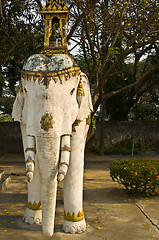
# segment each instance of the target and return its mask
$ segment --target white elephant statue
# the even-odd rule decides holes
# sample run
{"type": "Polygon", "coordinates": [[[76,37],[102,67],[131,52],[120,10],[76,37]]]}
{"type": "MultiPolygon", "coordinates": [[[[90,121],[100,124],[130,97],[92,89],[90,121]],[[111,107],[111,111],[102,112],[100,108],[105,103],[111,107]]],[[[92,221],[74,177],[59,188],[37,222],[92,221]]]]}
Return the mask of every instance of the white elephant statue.
{"type": "Polygon", "coordinates": [[[86,224],[83,211],[83,180],[84,152],[85,144],[88,128],[87,119],[93,109],[91,99],[89,83],[86,75],[82,73],[70,56],[65,54],[57,54],[49,57],[39,54],[34,54],[26,60],[23,67],[21,79],[21,85],[18,91],[16,99],[13,106],[12,116],[14,120],[20,122],[22,135],[25,158],[28,182],[28,201],[24,217],[24,222],[31,224],[38,224],[42,223],[43,233],[48,236],[52,236],[54,232],[54,221],[56,201],[57,183],[65,178],[64,183],[64,218],[63,229],[65,232],[76,233],[83,232],[86,228],[86,224]]]}

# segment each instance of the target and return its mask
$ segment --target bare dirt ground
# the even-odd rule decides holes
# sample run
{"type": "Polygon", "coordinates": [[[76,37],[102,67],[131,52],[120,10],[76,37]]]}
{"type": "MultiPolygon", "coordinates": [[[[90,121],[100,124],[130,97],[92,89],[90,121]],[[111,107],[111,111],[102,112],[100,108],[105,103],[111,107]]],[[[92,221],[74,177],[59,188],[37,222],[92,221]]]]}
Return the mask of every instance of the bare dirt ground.
{"type": "MultiPolygon", "coordinates": [[[[62,198],[63,190],[63,183],[60,183],[58,187],[57,203],[55,223],[55,233],[51,239],[57,240],[80,240],[84,239],[89,240],[148,240],[152,239],[159,240],[159,197],[149,198],[143,198],[133,199],[129,197],[121,186],[117,183],[112,182],[109,172],[109,166],[111,161],[130,158],[130,156],[111,155],[102,157],[92,154],[86,154],[85,160],[84,181],[84,211],[87,224],[87,229],[85,233],[72,235],[63,233],[62,231],[63,211],[63,202],[62,198]]],[[[28,240],[43,240],[50,239],[42,234],[41,226],[23,224],[22,218],[27,200],[26,176],[18,176],[14,175],[10,183],[7,190],[3,192],[0,192],[0,240],[4,239],[15,240],[19,239],[28,240]]],[[[22,155],[8,155],[0,157],[0,170],[4,169],[6,173],[15,173],[24,174],[25,170],[24,161],[22,155]]],[[[155,154],[151,155],[136,156],[139,157],[144,157],[148,158],[159,159],[159,155],[155,154]]]]}

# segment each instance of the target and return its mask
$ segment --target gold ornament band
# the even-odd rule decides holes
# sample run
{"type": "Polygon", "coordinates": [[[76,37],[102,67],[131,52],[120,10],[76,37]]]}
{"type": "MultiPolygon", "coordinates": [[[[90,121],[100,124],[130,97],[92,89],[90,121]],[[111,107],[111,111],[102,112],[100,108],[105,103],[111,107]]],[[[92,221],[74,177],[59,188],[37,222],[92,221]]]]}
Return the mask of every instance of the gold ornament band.
{"type": "Polygon", "coordinates": [[[78,127],[81,122],[81,120],[75,120],[75,121],[72,126],[72,132],[76,132],[76,128],[74,127],[76,127],[77,125],[78,127]]]}
{"type": "Polygon", "coordinates": [[[33,163],[35,166],[35,161],[30,159],[29,159],[24,163],[28,164],[26,163],[33,163]]]}
{"type": "Polygon", "coordinates": [[[51,79],[51,76],[56,84],[57,83],[57,79],[58,77],[61,82],[62,76],[66,77],[65,78],[65,80],[67,80],[72,76],[76,76],[76,74],[80,74],[80,72],[81,72],[79,67],[75,67],[71,68],[57,72],[49,73],[44,73],[28,71],[22,70],[21,73],[21,77],[24,78],[25,78],[26,76],[27,80],[31,80],[31,79],[33,75],[33,79],[35,82],[38,78],[38,82],[42,82],[42,81],[45,77],[45,82],[47,78],[47,82],[49,83],[51,79]]]}
{"type": "Polygon", "coordinates": [[[86,120],[86,124],[88,125],[91,125],[91,116],[90,114],[86,120]]]}
{"type": "Polygon", "coordinates": [[[78,222],[83,220],[84,218],[84,214],[82,209],[82,213],[79,211],[77,215],[73,212],[72,215],[68,212],[67,215],[64,209],[64,220],[70,221],[73,222],[78,222]]]}
{"type": "Polygon", "coordinates": [[[58,49],[50,49],[46,50],[48,49],[42,51],[41,54],[45,55],[46,56],[51,56],[55,54],[69,54],[69,51],[65,48],[60,48],[62,49],[58,48],[60,49],[56,48],[58,49]]]}
{"type": "Polygon", "coordinates": [[[42,206],[40,201],[39,200],[38,204],[34,201],[33,205],[30,201],[28,202],[27,203],[27,208],[31,209],[32,210],[42,210],[42,206]]]}
{"type": "Polygon", "coordinates": [[[68,147],[61,147],[60,150],[62,151],[66,151],[71,152],[71,149],[68,147]]]}
{"type": "Polygon", "coordinates": [[[22,93],[23,92],[22,83],[21,81],[20,84],[17,90],[17,94],[20,93],[22,93]]]}
{"type": "Polygon", "coordinates": [[[26,173],[33,173],[34,176],[34,171],[30,170],[27,170],[26,173]]]}
{"type": "Polygon", "coordinates": [[[84,95],[84,91],[82,83],[82,82],[81,78],[79,84],[77,91],[77,95],[81,95],[80,94],[83,96],[84,95]]]}
{"type": "Polygon", "coordinates": [[[45,131],[49,131],[50,128],[53,128],[53,125],[55,122],[53,119],[52,115],[47,113],[46,114],[42,116],[40,123],[41,123],[41,129],[43,129],[45,131]]]}
{"type": "Polygon", "coordinates": [[[66,165],[69,169],[69,164],[65,162],[61,162],[60,165],[66,165]]]}
{"type": "Polygon", "coordinates": [[[25,152],[32,151],[36,153],[36,149],[34,148],[26,148],[25,152]]]}

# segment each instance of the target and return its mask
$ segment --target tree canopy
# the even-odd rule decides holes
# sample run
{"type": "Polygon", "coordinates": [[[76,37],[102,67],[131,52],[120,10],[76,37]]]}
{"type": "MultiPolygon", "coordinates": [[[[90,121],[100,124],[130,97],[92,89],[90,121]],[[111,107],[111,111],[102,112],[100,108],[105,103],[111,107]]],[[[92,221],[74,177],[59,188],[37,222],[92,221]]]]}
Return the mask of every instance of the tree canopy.
{"type": "Polygon", "coordinates": [[[95,82],[95,89],[93,98],[95,110],[96,110],[103,98],[105,100],[115,95],[121,93],[130,89],[134,91],[138,88],[144,88],[149,76],[159,68],[159,63],[157,62],[152,65],[150,62],[155,54],[158,50],[159,32],[158,28],[159,18],[159,2],[152,0],[147,1],[141,0],[118,1],[112,0],[94,1],[96,0],[77,1],[73,0],[71,16],[74,24],[77,23],[77,30],[73,33],[72,38],[80,47],[81,52],[83,55],[89,71],[89,78],[91,83],[95,82]],[[125,69],[126,63],[131,60],[133,67],[133,73],[129,74],[125,69]],[[143,56],[147,59],[146,60],[142,70],[139,67],[139,63],[143,56]],[[116,81],[120,81],[122,85],[116,84],[116,81]],[[114,86],[110,90],[110,85],[114,86]],[[132,77],[132,81],[128,79],[132,77]],[[80,17],[80,23],[78,21],[80,17]]]}
{"type": "Polygon", "coordinates": [[[39,3],[41,6],[41,1],[24,0],[18,1],[10,0],[12,1],[5,0],[1,0],[0,3],[0,64],[1,65],[0,72],[0,97],[2,94],[2,88],[6,83],[12,95],[16,95],[15,88],[16,83],[20,78],[20,73],[24,60],[32,54],[35,53],[39,53],[41,50],[43,39],[43,23],[38,13],[39,9],[39,3]]]}
{"type": "MultiPolygon", "coordinates": [[[[70,17],[68,29],[68,41],[72,41],[78,46],[81,66],[88,75],[91,85],[93,96],[94,111],[96,111],[99,105],[106,101],[106,110],[109,114],[117,103],[119,112],[133,108],[143,94],[148,94],[148,88],[151,93],[150,88],[155,88],[157,97],[157,89],[156,78],[159,67],[158,55],[159,33],[158,27],[159,23],[159,1],[151,0],[65,0],[70,9],[70,17]]],[[[10,92],[15,96],[15,88],[16,84],[20,79],[20,73],[24,60],[30,55],[41,51],[43,43],[43,35],[44,31],[42,18],[38,12],[42,5],[46,1],[38,0],[23,0],[19,1],[9,0],[0,0],[0,61],[1,65],[0,72],[0,97],[3,89],[8,87],[10,92]]]]}

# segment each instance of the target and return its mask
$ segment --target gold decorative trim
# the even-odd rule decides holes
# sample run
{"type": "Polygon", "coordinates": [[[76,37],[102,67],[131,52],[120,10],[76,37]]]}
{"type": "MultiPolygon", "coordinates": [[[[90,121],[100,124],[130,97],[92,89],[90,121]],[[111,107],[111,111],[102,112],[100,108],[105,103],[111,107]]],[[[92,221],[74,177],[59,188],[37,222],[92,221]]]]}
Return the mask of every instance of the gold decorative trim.
{"type": "Polygon", "coordinates": [[[27,170],[26,173],[31,173],[29,172],[33,173],[34,176],[34,171],[30,170],[27,170]]]}
{"type": "Polygon", "coordinates": [[[84,91],[82,83],[82,82],[81,78],[80,80],[77,91],[77,95],[81,95],[79,94],[84,95],[84,91]]]}
{"type": "Polygon", "coordinates": [[[23,92],[22,83],[20,80],[20,84],[17,90],[17,94],[20,93],[22,93],[23,92]]]}
{"type": "Polygon", "coordinates": [[[71,149],[68,147],[61,147],[60,150],[62,151],[66,151],[71,152],[71,149]]]}
{"type": "Polygon", "coordinates": [[[66,49],[51,49],[47,50],[44,50],[40,53],[46,56],[51,56],[57,54],[67,54],[70,52],[66,49]]]}
{"type": "Polygon", "coordinates": [[[26,164],[29,163],[33,163],[35,166],[35,161],[30,159],[25,162],[26,164]]]}
{"type": "Polygon", "coordinates": [[[28,78],[26,79],[30,81],[32,76],[34,81],[38,80],[39,83],[44,81],[44,77],[45,78],[45,82],[46,80],[48,84],[49,83],[51,79],[51,76],[56,84],[58,80],[58,77],[61,83],[62,79],[63,74],[64,76],[66,81],[69,80],[67,79],[72,77],[70,76],[76,76],[76,74],[80,75],[80,68],[78,67],[72,67],[74,68],[70,68],[62,71],[49,73],[41,73],[37,72],[29,71],[22,70],[21,73],[21,77],[24,78],[28,78]]]}
{"type": "Polygon", "coordinates": [[[59,74],[69,73],[67,74],[74,72],[78,72],[80,75],[81,69],[80,71],[80,67],[74,67],[70,68],[56,72],[48,73],[42,73],[30,71],[23,70],[21,71],[22,75],[29,75],[38,77],[42,76],[43,77],[45,76],[46,77],[50,76],[49,77],[57,76],[59,74]]]}
{"type": "Polygon", "coordinates": [[[36,149],[34,148],[26,148],[25,152],[32,151],[36,153],[36,149]]]}
{"type": "Polygon", "coordinates": [[[61,165],[66,165],[69,169],[69,164],[65,162],[62,162],[58,165],[60,166],[61,165]]]}
{"type": "Polygon", "coordinates": [[[83,220],[84,218],[84,217],[83,209],[81,214],[80,210],[76,216],[75,212],[72,213],[72,216],[68,211],[67,215],[64,209],[64,220],[65,220],[73,222],[78,222],[83,220]]]}
{"type": "Polygon", "coordinates": [[[86,124],[88,125],[91,125],[91,116],[90,114],[86,120],[86,124]]]}
{"type": "Polygon", "coordinates": [[[42,14],[45,25],[44,45],[44,49],[41,53],[47,56],[51,56],[59,53],[68,54],[67,45],[66,26],[68,19],[69,14],[69,10],[66,6],[64,1],[63,0],[59,0],[49,1],[49,0],[46,2],[46,6],[43,6],[40,12],[42,14]]]}
{"type": "Polygon", "coordinates": [[[47,113],[43,116],[42,117],[40,122],[41,124],[41,129],[45,130],[46,131],[47,131],[51,128],[53,128],[53,123],[54,125],[55,121],[53,121],[53,117],[51,116],[52,115],[47,113]]]}
{"type": "Polygon", "coordinates": [[[55,9],[51,10],[46,10],[42,9],[40,12],[40,13],[45,14],[51,14],[49,13],[57,14],[61,14],[62,13],[67,14],[70,12],[66,9],[61,11],[62,10],[53,10],[55,9]]]}
{"type": "Polygon", "coordinates": [[[72,126],[72,132],[76,132],[76,127],[79,126],[80,122],[81,124],[81,120],[75,120],[75,121],[72,126]]]}
{"type": "Polygon", "coordinates": [[[27,208],[31,209],[32,210],[42,210],[42,206],[40,201],[39,200],[38,204],[34,201],[33,205],[30,201],[28,202],[27,203],[27,208]]]}
{"type": "Polygon", "coordinates": [[[43,6],[41,12],[42,13],[46,13],[53,12],[53,13],[57,11],[57,12],[62,13],[60,12],[64,12],[68,13],[69,11],[65,4],[66,3],[62,0],[58,1],[60,0],[53,0],[55,1],[47,0],[46,2],[46,6],[43,6]]]}

